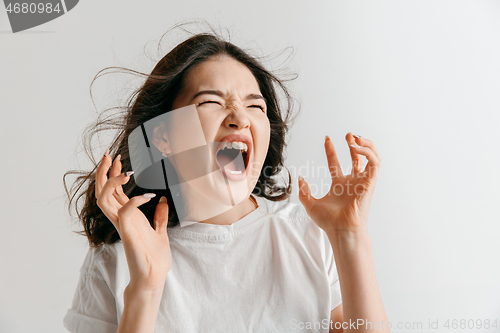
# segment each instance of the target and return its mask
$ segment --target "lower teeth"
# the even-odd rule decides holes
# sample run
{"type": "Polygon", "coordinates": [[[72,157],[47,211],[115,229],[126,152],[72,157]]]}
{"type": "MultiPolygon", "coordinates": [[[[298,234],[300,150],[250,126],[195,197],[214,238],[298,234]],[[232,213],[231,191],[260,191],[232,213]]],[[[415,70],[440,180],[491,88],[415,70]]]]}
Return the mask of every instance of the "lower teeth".
{"type": "Polygon", "coordinates": [[[240,174],[243,172],[241,171],[237,171],[227,170],[232,174],[240,174]]]}

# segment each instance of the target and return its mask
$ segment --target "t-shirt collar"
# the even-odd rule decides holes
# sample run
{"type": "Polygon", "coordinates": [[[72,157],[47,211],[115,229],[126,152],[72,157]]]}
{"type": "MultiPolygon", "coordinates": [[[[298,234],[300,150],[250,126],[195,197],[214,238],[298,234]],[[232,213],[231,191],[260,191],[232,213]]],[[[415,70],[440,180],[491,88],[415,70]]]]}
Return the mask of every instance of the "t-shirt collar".
{"type": "Polygon", "coordinates": [[[258,207],[243,217],[239,220],[229,225],[221,225],[205,223],[201,223],[194,221],[180,221],[180,227],[182,227],[182,230],[190,231],[199,233],[216,234],[222,234],[234,231],[243,227],[254,221],[258,218],[264,215],[267,211],[267,203],[265,199],[259,196],[252,195],[257,203],[258,207]]]}

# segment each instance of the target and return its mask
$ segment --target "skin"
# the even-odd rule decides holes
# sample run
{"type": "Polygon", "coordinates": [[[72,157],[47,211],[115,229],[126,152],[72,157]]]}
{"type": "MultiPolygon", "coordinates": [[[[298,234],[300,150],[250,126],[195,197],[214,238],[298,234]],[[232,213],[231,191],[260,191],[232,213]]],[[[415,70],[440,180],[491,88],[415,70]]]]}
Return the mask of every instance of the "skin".
{"type": "Polygon", "coordinates": [[[110,157],[106,152],[96,172],[96,192],[97,204],[117,229],[123,244],[130,274],[130,282],[124,292],[124,301],[125,305],[122,319],[119,324],[118,332],[153,332],[157,314],[161,299],[165,279],[172,262],[168,236],[166,231],[168,220],[168,206],[166,200],[159,203],[155,213],[155,229],[151,228],[145,216],[137,207],[151,200],[144,196],[137,196],[129,199],[123,192],[122,187],[131,178],[125,174],[121,174],[121,163],[118,156],[113,163],[110,157]],[[109,178],[105,174],[110,167],[109,178]]]}
{"type": "MultiPolygon", "coordinates": [[[[379,170],[381,159],[374,145],[370,140],[354,136],[349,132],[345,138],[349,145],[352,162],[352,172],[348,175],[343,175],[333,143],[327,135],[325,139],[325,150],[332,181],[331,189],[323,198],[317,199],[312,197],[309,186],[303,178],[299,176],[299,199],[312,219],[327,235],[333,250],[340,282],[343,303],[331,312],[331,321],[355,322],[359,319],[373,323],[387,323],[387,318],[378,287],[371,248],[371,241],[368,235],[367,224],[370,204],[372,199],[379,170]],[[365,167],[361,164],[363,155],[368,161],[365,167]]],[[[354,330],[357,332],[391,332],[381,324],[381,329],[367,329],[365,325],[354,330]]],[[[351,331],[350,326],[346,326],[345,332],[351,331]]],[[[334,328],[329,332],[337,332],[334,328]]]]}
{"type": "MultiPolygon", "coordinates": [[[[228,56],[220,56],[204,62],[195,67],[185,78],[184,85],[172,106],[174,110],[192,104],[196,105],[201,125],[206,142],[220,142],[226,135],[239,134],[250,138],[253,148],[249,158],[248,176],[242,181],[228,181],[232,194],[235,198],[237,203],[234,207],[230,206],[221,207],[223,212],[205,219],[195,219],[204,223],[217,224],[232,224],[256,208],[249,198],[260,174],[268,150],[270,138],[270,124],[267,115],[267,107],[255,78],[246,66],[228,56]],[[207,91],[211,93],[198,94],[207,91]]],[[[217,171],[189,182],[185,195],[198,206],[204,206],[203,212],[224,204],[228,192],[225,181],[221,172],[217,171]]],[[[181,174],[188,166],[176,168],[181,174]]],[[[177,140],[173,138],[168,141],[173,146],[177,140]]],[[[216,171],[214,161],[211,161],[213,171],[216,171]]],[[[170,147],[167,143],[164,148],[168,151],[170,147]]]]}
{"type": "MultiPolygon", "coordinates": [[[[369,208],[377,177],[380,158],[373,143],[363,138],[355,138],[350,132],[345,139],[350,144],[358,144],[359,148],[350,147],[353,164],[353,172],[346,176],[342,174],[332,142],[328,137],[325,141],[325,150],[332,177],[331,191],[321,199],[312,198],[307,182],[299,178],[299,199],[314,222],[327,234],[333,249],[340,281],[343,303],[331,312],[331,320],[340,322],[362,318],[375,322],[387,321],[375,276],[371,246],[366,227],[369,208]],[[360,191],[350,194],[346,191],[339,195],[339,188],[349,186],[360,191]],[[361,165],[361,155],[369,159],[366,168],[361,165]]],[[[141,196],[129,198],[124,194],[121,186],[127,183],[130,178],[122,173],[119,158],[113,162],[106,153],[97,169],[96,182],[96,197],[99,206],[114,225],[121,237],[132,278],[124,293],[124,310],[117,332],[153,332],[167,274],[172,264],[169,242],[166,230],[168,215],[168,204],[161,201],[156,208],[154,230],[138,207],[151,199],[141,196]],[[105,172],[111,167],[108,179],[105,172]]],[[[186,78],[184,88],[174,101],[174,109],[193,104],[197,107],[207,142],[216,141],[229,134],[238,133],[250,136],[255,147],[250,162],[262,165],[268,149],[270,132],[268,119],[265,113],[265,102],[257,98],[247,99],[250,94],[260,95],[257,82],[251,73],[244,65],[228,57],[217,57],[196,66],[186,78]],[[208,89],[222,91],[222,96],[207,94],[192,98],[197,92],[208,89]],[[261,104],[264,110],[251,106],[261,104]]],[[[256,208],[249,198],[254,178],[259,176],[260,168],[254,168],[242,188],[244,199],[237,205],[223,213],[202,222],[216,224],[232,224],[256,208]]],[[[224,185],[215,179],[213,186],[224,185]]]]}

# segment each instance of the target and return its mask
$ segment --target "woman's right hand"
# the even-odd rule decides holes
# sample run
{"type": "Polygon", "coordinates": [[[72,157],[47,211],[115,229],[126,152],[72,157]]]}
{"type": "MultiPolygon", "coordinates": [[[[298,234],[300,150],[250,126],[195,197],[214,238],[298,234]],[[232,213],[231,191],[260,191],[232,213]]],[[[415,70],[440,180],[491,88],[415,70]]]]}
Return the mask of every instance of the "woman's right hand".
{"type": "Polygon", "coordinates": [[[123,244],[130,274],[130,282],[127,288],[139,291],[151,292],[162,291],[167,274],[171,267],[172,262],[169,241],[167,233],[168,213],[168,204],[163,196],[155,209],[154,221],[155,229],[152,228],[145,215],[137,208],[151,199],[144,195],[128,198],[123,191],[122,186],[130,180],[130,173],[121,173],[120,155],[113,161],[107,152],[96,170],[96,192],[97,204],[103,212],[113,224],[119,234],[123,244]],[[110,167],[109,180],[106,174],[110,167]]]}

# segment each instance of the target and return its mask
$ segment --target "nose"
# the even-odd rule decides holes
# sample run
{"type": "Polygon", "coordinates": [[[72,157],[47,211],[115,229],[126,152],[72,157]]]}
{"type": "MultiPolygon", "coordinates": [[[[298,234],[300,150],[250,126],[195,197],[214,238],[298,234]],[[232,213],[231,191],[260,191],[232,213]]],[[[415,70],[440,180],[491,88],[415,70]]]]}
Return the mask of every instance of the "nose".
{"type": "Polygon", "coordinates": [[[234,104],[226,106],[229,112],[229,113],[225,119],[225,125],[229,127],[235,128],[240,130],[246,128],[250,127],[250,120],[248,116],[244,110],[239,106],[235,104],[234,104]]]}

